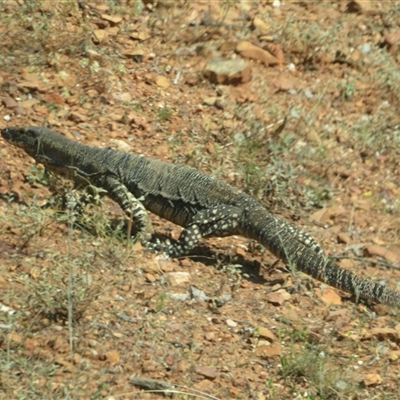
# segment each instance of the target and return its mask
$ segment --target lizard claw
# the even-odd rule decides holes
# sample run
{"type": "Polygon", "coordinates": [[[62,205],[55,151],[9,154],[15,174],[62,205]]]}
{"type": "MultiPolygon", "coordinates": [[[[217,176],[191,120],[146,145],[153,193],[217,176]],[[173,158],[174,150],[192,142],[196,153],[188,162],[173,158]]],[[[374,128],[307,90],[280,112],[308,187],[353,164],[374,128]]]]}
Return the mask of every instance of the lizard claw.
{"type": "Polygon", "coordinates": [[[153,243],[145,240],[142,241],[142,243],[145,247],[147,252],[148,251],[154,253],[159,253],[159,254],[163,253],[167,257],[174,255],[175,251],[175,247],[173,243],[168,239],[164,241],[160,241],[160,239],[156,238],[153,243]]]}

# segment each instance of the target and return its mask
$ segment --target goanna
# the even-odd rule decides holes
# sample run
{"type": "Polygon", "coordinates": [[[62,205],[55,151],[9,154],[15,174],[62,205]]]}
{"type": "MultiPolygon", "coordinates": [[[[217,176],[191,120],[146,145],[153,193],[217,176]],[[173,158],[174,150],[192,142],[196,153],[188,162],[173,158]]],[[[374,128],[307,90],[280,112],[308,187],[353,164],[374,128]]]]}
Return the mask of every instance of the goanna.
{"type": "Polygon", "coordinates": [[[308,234],[280,218],[273,215],[261,204],[252,197],[222,181],[209,176],[193,168],[174,164],[133,154],[87,145],[73,141],[58,133],[48,129],[39,127],[10,127],[2,130],[2,135],[5,140],[21,148],[38,162],[44,165],[50,170],[84,184],[90,184],[105,190],[108,196],[118,203],[127,215],[132,218],[141,236],[144,237],[149,223],[147,210],[184,228],[176,243],[163,246],[163,250],[170,256],[177,256],[187,253],[202,237],[240,235],[258,241],[277,257],[316,279],[360,297],[392,305],[400,306],[400,292],[357,275],[339,266],[325,256],[318,243],[308,234]]]}

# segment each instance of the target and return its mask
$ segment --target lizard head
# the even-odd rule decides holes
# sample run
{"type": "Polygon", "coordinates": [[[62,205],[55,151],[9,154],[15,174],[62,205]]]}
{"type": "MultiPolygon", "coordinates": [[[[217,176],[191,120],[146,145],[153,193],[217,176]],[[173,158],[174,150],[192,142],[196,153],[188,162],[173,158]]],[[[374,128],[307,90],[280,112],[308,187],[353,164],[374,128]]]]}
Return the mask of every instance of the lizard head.
{"type": "Polygon", "coordinates": [[[9,127],[1,130],[1,134],[4,139],[8,142],[16,146],[21,148],[26,151],[29,155],[34,156],[37,150],[40,139],[41,133],[41,127],[9,127]]]}

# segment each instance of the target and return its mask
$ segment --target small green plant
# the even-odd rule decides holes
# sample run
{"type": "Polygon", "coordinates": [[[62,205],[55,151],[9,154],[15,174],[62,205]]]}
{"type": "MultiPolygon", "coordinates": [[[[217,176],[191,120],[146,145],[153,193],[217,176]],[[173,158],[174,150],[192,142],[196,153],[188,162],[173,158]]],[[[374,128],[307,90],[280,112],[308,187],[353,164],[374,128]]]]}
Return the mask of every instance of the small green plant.
{"type": "Polygon", "coordinates": [[[165,301],[166,303],[167,296],[165,292],[162,293],[156,297],[154,309],[157,313],[162,311],[165,306],[165,301]]]}
{"type": "Polygon", "coordinates": [[[158,113],[157,118],[158,116],[158,120],[163,121],[165,121],[169,119],[173,113],[172,109],[167,105],[163,105],[165,106],[160,107],[158,113]]]}
{"type": "Polygon", "coordinates": [[[26,181],[30,183],[33,187],[38,187],[38,185],[41,185],[45,186],[49,185],[50,181],[50,178],[48,170],[47,170],[42,166],[38,166],[34,165],[29,168],[29,173],[26,177],[26,181]]]}
{"type": "Polygon", "coordinates": [[[340,82],[339,88],[341,97],[345,100],[348,100],[352,98],[356,91],[355,84],[353,81],[349,80],[342,79],[340,82]]]}
{"type": "Polygon", "coordinates": [[[311,398],[320,399],[334,398],[339,399],[347,399],[349,395],[354,394],[356,389],[354,386],[354,382],[349,371],[344,372],[343,367],[334,365],[330,357],[327,353],[309,345],[302,345],[301,347],[297,346],[290,349],[288,354],[281,357],[281,370],[282,376],[288,384],[294,384],[306,381],[309,387],[307,391],[307,397],[300,397],[311,399],[311,398]]]}

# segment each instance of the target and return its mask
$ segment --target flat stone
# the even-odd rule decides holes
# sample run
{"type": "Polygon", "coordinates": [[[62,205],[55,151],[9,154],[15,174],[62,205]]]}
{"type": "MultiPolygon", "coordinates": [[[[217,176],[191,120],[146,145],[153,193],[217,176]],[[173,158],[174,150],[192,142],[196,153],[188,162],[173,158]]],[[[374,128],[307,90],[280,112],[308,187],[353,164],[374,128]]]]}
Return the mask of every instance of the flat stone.
{"type": "Polygon", "coordinates": [[[215,84],[238,85],[250,81],[251,77],[251,69],[249,65],[242,59],[233,59],[215,58],[210,60],[209,60],[205,68],[204,74],[206,78],[210,80],[210,82],[215,84]]]}
{"type": "Polygon", "coordinates": [[[196,366],[195,370],[197,374],[201,375],[209,379],[215,379],[218,375],[218,371],[217,369],[213,367],[203,366],[196,366]]]}
{"type": "Polygon", "coordinates": [[[18,106],[18,102],[16,100],[9,96],[8,96],[1,98],[1,101],[7,109],[16,108],[18,106]]]}
{"type": "Polygon", "coordinates": [[[191,277],[189,273],[187,272],[181,271],[177,271],[179,272],[169,272],[165,274],[166,278],[168,282],[171,286],[178,286],[180,285],[189,283],[191,281],[191,277]]]}
{"type": "Polygon", "coordinates": [[[259,337],[261,337],[270,341],[271,342],[272,342],[276,341],[276,337],[268,328],[264,327],[258,327],[258,329],[257,329],[259,337]]]}

